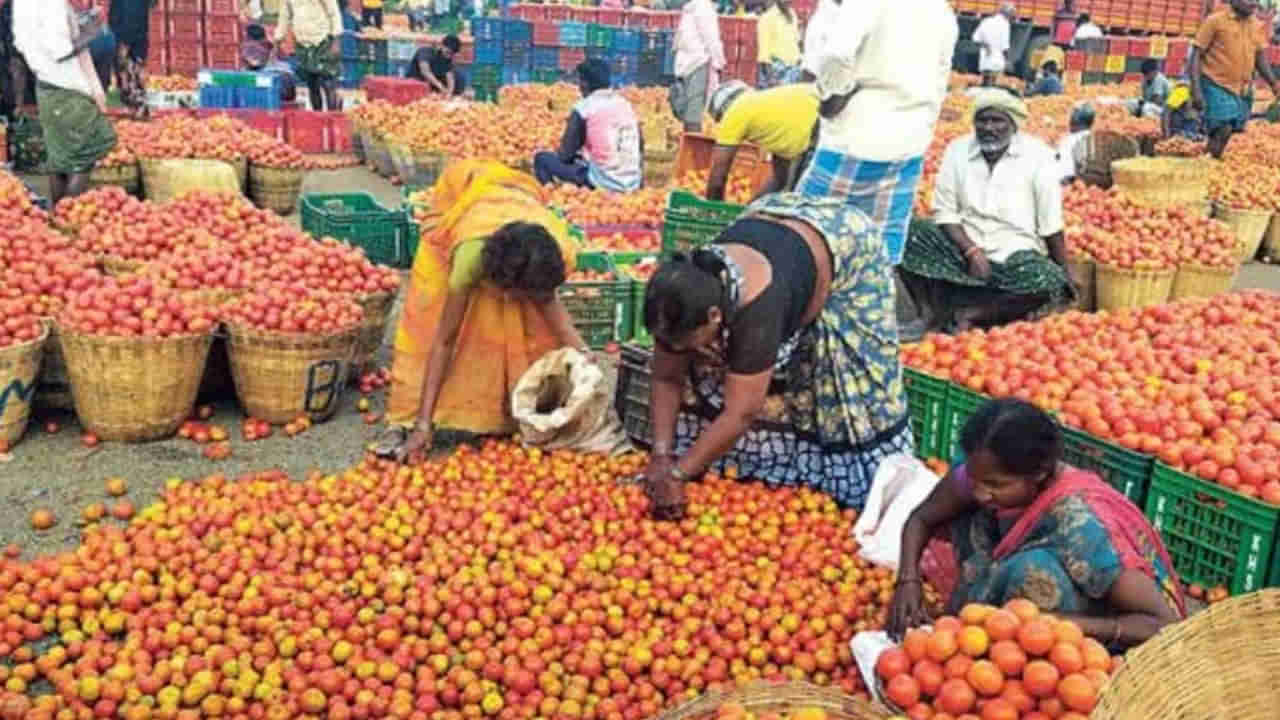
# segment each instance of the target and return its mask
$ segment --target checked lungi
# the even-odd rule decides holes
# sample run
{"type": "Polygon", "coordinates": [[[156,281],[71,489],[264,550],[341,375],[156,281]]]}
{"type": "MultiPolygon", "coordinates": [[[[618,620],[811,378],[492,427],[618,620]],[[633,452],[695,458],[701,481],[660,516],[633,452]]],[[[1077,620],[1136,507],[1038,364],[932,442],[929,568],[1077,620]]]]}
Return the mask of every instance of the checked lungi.
{"type": "Polygon", "coordinates": [[[882,162],[863,160],[836,151],[819,148],[798,183],[796,190],[803,195],[845,197],[849,203],[869,216],[882,235],[892,264],[896,266],[901,262],[917,184],[921,176],[923,164],[920,157],[894,162],[882,162]]]}

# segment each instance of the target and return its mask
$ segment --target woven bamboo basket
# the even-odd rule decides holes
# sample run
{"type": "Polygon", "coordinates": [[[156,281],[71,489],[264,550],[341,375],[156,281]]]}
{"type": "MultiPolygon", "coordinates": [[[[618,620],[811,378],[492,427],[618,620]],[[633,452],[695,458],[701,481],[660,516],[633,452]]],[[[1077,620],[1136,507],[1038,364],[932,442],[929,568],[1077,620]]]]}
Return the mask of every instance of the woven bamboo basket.
{"type": "Polygon", "coordinates": [[[1179,623],[1168,626],[1150,640],[1127,653],[1122,666],[1103,689],[1090,720],[1274,720],[1280,713],[1280,646],[1275,637],[1280,627],[1280,589],[1266,589],[1219,602],[1179,623]]]}
{"type": "Polygon", "coordinates": [[[835,689],[802,682],[757,682],[738,689],[710,691],[657,716],[655,720],[696,720],[714,716],[721,705],[731,702],[740,704],[749,712],[757,716],[770,712],[783,713],[804,708],[816,708],[824,710],[829,717],[838,720],[884,720],[892,715],[867,701],[847,695],[835,689]]]}
{"type": "Polygon", "coordinates": [[[241,157],[231,161],[225,161],[232,166],[240,185],[242,191],[247,188],[249,168],[249,162],[247,157],[241,157]]]}
{"type": "Polygon", "coordinates": [[[365,134],[366,132],[363,126],[355,120],[355,116],[347,115],[351,119],[352,146],[352,150],[357,159],[361,163],[366,162],[367,158],[364,146],[365,134]]]}
{"type": "Polygon", "coordinates": [[[117,186],[132,194],[139,192],[141,188],[141,171],[137,163],[110,167],[96,167],[90,172],[90,188],[112,186],[117,186]]]}
{"type": "Polygon", "coordinates": [[[1085,162],[1080,174],[1081,179],[1090,184],[1109,189],[1113,183],[1112,162],[1135,157],[1140,153],[1139,145],[1133,138],[1110,131],[1100,130],[1091,133],[1086,137],[1085,162]]]}
{"type": "Polygon", "coordinates": [[[364,312],[362,323],[358,335],[355,354],[350,373],[353,377],[372,368],[383,343],[389,318],[394,304],[395,294],[387,292],[381,292],[356,297],[364,312]]]}
{"type": "MultiPolygon", "coordinates": [[[[164,159],[140,159],[139,164],[141,168],[143,188],[147,199],[155,203],[166,203],[176,198],[180,190],[174,187],[175,181],[165,169],[164,159]]],[[[239,184],[234,192],[241,192],[244,187],[244,180],[240,173],[240,167],[234,162],[204,159],[184,159],[188,163],[196,163],[203,167],[211,167],[216,164],[230,166],[239,184]]],[[[217,189],[228,192],[233,191],[229,186],[230,178],[223,175],[224,182],[217,189]]],[[[247,177],[247,161],[243,160],[245,173],[247,177]]],[[[182,192],[186,192],[187,188],[183,188],[182,192]]]]}
{"type": "Polygon", "coordinates": [[[1169,300],[1176,270],[1172,268],[1161,270],[1136,270],[1100,264],[1096,266],[1095,284],[1096,288],[1096,301],[1098,310],[1116,310],[1129,307],[1144,307],[1163,303],[1169,300]]]}
{"type": "Polygon", "coordinates": [[[345,385],[355,353],[359,327],[329,336],[261,331],[232,325],[229,329],[227,348],[237,396],[248,415],[276,424],[288,423],[305,414],[318,422],[327,419],[337,410],[342,389],[345,385]]]}
{"type": "Polygon", "coordinates": [[[644,167],[644,187],[657,188],[666,187],[672,183],[675,167],[674,161],[658,161],[646,159],[644,167]]]}
{"type": "Polygon", "coordinates": [[[30,418],[33,391],[36,384],[49,330],[46,324],[40,337],[30,341],[0,349],[0,388],[16,388],[18,393],[8,393],[5,402],[0,407],[0,440],[6,448],[12,448],[24,434],[30,418]]]}
{"type": "Polygon", "coordinates": [[[1280,212],[1273,215],[1264,237],[1262,253],[1265,258],[1272,260],[1280,260],[1280,212]]]}
{"type": "Polygon", "coordinates": [[[140,442],[171,436],[192,411],[213,338],[212,333],[164,338],[123,338],[81,334],[62,328],[60,334],[77,415],[85,427],[106,441],[140,442]]]}
{"type": "Polygon", "coordinates": [[[1241,263],[1247,263],[1255,258],[1267,232],[1274,213],[1268,210],[1252,210],[1231,208],[1215,203],[1213,213],[1214,217],[1231,227],[1237,238],[1237,256],[1241,263]]]}
{"type": "Polygon", "coordinates": [[[60,336],[56,323],[51,319],[45,319],[48,330],[33,403],[37,408],[51,410],[74,410],[74,400],[71,393],[70,382],[60,336]]]}
{"type": "Polygon", "coordinates": [[[418,187],[428,188],[433,187],[447,165],[449,158],[444,152],[429,150],[425,151],[413,151],[415,174],[412,180],[401,179],[407,184],[418,187]]]}
{"type": "Polygon", "coordinates": [[[1091,258],[1068,256],[1067,267],[1072,277],[1080,283],[1078,296],[1076,300],[1075,308],[1085,312],[1093,312],[1097,307],[1096,264],[1091,258]]]}
{"type": "Polygon", "coordinates": [[[289,215],[296,209],[305,173],[302,168],[275,168],[251,164],[249,178],[249,194],[254,203],[262,208],[271,210],[281,215],[289,215]]]}
{"type": "Polygon", "coordinates": [[[104,255],[99,257],[97,261],[103,273],[109,276],[117,277],[137,272],[145,268],[146,263],[142,261],[123,258],[112,255],[104,255]]]}
{"type": "Polygon", "coordinates": [[[1156,157],[1152,158],[1139,157],[1117,160],[1111,163],[1111,175],[1114,187],[1140,205],[1159,208],[1180,207],[1200,209],[1208,202],[1210,162],[1197,158],[1156,157]]]}
{"type": "Polygon", "coordinates": [[[361,130],[361,144],[364,155],[364,162],[367,168],[371,171],[376,171],[377,167],[374,161],[374,155],[379,142],[374,132],[371,129],[365,128],[361,130]]]}
{"type": "Polygon", "coordinates": [[[369,154],[372,165],[371,169],[384,177],[389,178],[396,175],[396,170],[388,142],[374,134],[371,145],[365,150],[369,154]]]}
{"type": "Polygon", "coordinates": [[[1182,265],[1177,269],[1169,298],[1175,300],[1191,297],[1210,297],[1226,293],[1232,289],[1239,272],[1239,267],[1219,268],[1196,265],[1182,265]]]}

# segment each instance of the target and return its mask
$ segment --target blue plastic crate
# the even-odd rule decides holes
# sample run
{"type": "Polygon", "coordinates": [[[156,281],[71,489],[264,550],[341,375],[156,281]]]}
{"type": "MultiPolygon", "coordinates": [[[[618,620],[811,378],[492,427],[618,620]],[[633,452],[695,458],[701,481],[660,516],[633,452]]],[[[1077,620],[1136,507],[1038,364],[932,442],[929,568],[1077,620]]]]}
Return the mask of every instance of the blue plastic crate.
{"type": "Polygon", "coordinates": [[[671,46],[672,36],[671,31],[661,30],[653,30],[642,32],[641,37],[639,50],[645,52],[651,52],[666,53],[671,46]]]}
{"type": "Polygon", "coordinates": [[[606,48],[596,47],[589,47],[585,49],[585,59],[594,59],[609,60],[609,53],[606,48]]]}
{"type": "Polygon", "coordinates": [[[638,53],[642,48],[642,42],[643,36],[642,32],[637,30],[615,29],[612,35],[610,49],[614,52],[638,53]]]}
{"type": "Polygon", "coordinates": [[[638,73],[615,73],[611,72],[610,79],[611,88],[618,89],[633,86],[641,85],[638,73]]]}
{"type": "Polygon", "coordinates": [[[400,61],[394,60],[390,62],[389,74],[398,77],[405,77],[411,65],[411,61],[400,61]]]}
{"type": "Polygon", "coordinates": [[[481,40],[477,39],[475,42],[475,51],[474,61],[477,64],[492,65],[500,65],[503,61],[503,47],[500,40],[481,40]]]}
{"type": "Polygon", "coordinates": [[[344,89],[354,89],[360,86],[365,76],[363,64],[355,60],[350,60],[344,59],[341,63],[341,84],[344,89]]]}
{"type": "Polygon", "coordinates": [[[199,88],[199,99],[200,107],[205,108],[235,108],[235,87],[221,87],[205,85],[199,88]]]}
{"type": "Polygon", "coordinates": [[[559,69],[559,49],[551,47],[534,47],[532,53],[532,65],[533,69],[559,69]]]}
{"type": "Polygon", "coordinates": [[[662,66],[662,75],[667,76],[674,75],[674,65],[675,55],[673,47],[667,51],[664,56],[664,60],[662,66]]]}
{"type": "Polygon", "coordinates": [[[533,66],[532,63],[532,47],[514,48],[509,46],[503,50],[502,62],[503,66],[518,68],[525,70],[531,70],[533,66]]]}
{"type": "Polygon", "coordinates": [[[281,93],[278,80],[265,87],[241,88],[235,88],[235,107],[248,109],[281,110],[281,93]]]}
{"type": "Polygon", "coordinates": [[[344,60],[349,59],[355,60],[358,56],[358,44],[355,32],[345,31],[340,36],[340,44],[341,56],[344,60]]]}
{"type": "Polygon", "coordinates": [[[580,48],[586,46],[587,32],[587,24],[579,22],[564,22],[560,24],[560,45],[563,47],[571,47],[580,48]]]}
{"type": "Polygon", "coordinates": [[[509,19],[504,21],[503,38],[502,36],[503,44],[508,47],[530,47],[532,44],[532,23],[523,20],[509,19]]]}
{"type": "Polygon", "coordinates": [[[532,80],[532,72],[529,68],[519,67],[504,66],[502,70],[502,86],[522,84],[529,84],[532,80]]]}
{"type": "Polygon", "coordinates": [[[640,64],[640,55],[637,53],[614,52],[609,55],[608,61],[612,75],[632,74],[633,75],[638,72],[640,64]]]}
{"type": "Polygon", "coordinates": [[[471,21],[471,33],[477,44],[481,41],[502,40],[504,31],[504,20],[500,18],[473,17],[471,21]]]}

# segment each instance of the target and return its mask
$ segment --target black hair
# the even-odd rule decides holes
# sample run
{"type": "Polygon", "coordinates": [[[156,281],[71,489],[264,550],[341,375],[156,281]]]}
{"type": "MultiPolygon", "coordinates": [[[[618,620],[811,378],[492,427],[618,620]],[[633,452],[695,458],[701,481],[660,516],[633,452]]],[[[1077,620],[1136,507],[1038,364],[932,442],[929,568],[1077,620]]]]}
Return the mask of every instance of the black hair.
{"type": "Polygon", "coordinates": [[[265,29],[259,24],[251,24],[246,27],[246,36],[251,40],[258,42],[264,42],[266,39],[265,29]]]}
{"type": "Polygon", "coordinates": [[[960,444],[968,458],[982,450],[990,451],[997,459],[1004,470],[1020,475],[1029,475],[1052,471],[1062,459],[1064,444],[1062,431],[1052,416],[1034,405],[1012,398],[991,400],[980,407],[961,429],[960,444]]]}
{"type": "Polygon", "coordinates": [[[1056,61],[1052,60],[1045,61],[1042,66],[1042,69],[1047,72],[1056,75],[1059,71],[1056,61]]]}
{"type": "Polygon", "coordinates": [[[592,92],[609,87],[611,80],[610,68],[607,62],[601,59],[593,58],[581,62],[576,69],[577,75],[581,82],[585,85],[587,92],[592,92]]]}
{"type": "Polygon", "coordinates": [[[1145,74],[1157,71],[1160,65],[1158,60],[1153,58],[1144,59],[1141,65],[1141,72],[1145,74]]]}
{"type": "Polygon", "coordinates": [[[522,290],[537,293],[552,292],[566,280],[566,266],[559,246],[547,230],[539,224],[517,221],[502,226],[486,240],[482,255],[483,276],[503,290],[522,290]]]}
{"type": "Polygon", "coordinates": [[[705,252],[696,252],[691,255],[676,253],[659,267],[647,283],[644,300],[644,320],[646,328],[657,338],[681,339],[706,323],[710,309],[718,306],[725,313],[727,304],[726,289],[720,275],[725,266],[717,257],[705,252]]]}
{"type": "Polygon", "coordinates": [[[445,37],[441,44],[452,52],[456,53],[460,51],[461,47],[461,43],[457,35],[450,34],[445,37]]]}

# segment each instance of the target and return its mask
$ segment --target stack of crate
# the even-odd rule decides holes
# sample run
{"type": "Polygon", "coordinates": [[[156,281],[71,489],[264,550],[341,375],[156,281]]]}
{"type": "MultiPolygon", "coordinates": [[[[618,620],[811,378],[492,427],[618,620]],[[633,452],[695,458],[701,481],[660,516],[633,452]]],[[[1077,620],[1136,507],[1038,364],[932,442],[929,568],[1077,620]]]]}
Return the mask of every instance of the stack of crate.
{"type": "MultiPolygon", "coordinates": [[[[163,36],[167,48],[166,61],[170,74],[195,75],[201,68],[238,69],[240,62],[240,48],[243,32],[239,16],[238,0],[167,0],[163,36]]],[[[153,49],[159,44],[154,24],[151,28],[153,49]]]]}
{"type": "MultiPolygon", "coordinates": [[[[1093,21],[1105,29],[1181,35],[1193,35],[1205,15],[1205,9],[1202,0],[1077,0],[1075,7],[1076,12],[1088,13],[1093,21]]],[[[1015,4],[1019,19],[1042,27],[1050,25],[1057,8],[1060,4],[1059,0],[1021,0],[1015,4]]],[[[954,7],[958,13],[988,15],[997,11],[1000,3],[996,0],[956,0],[954,7]]]]}
{"type": "Polygon", "coordinates": [[[727,64],[726,76],[754,85],[758,78],[758,50],[756,18],[751,16],[739,17],[721,16],[719,20],[721,37],[727,64]]]}
{"type": "Polygon", "coordinates": [[[1141,65],[1145,59],[1155,59],[1161,62],[1162,72],[1171,77],[1182,75],[1185,71],[1190,51],[1190,39],[1183,37],[1150,36],[1146,37],[1106,37],[1081,41],[1076,48],[1066,52],[1065,59],[1067,78],[1072,81],[1078,76],[1081,84],[1136,82],[1141,81],[1141,65]]]}

